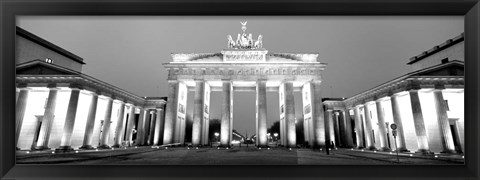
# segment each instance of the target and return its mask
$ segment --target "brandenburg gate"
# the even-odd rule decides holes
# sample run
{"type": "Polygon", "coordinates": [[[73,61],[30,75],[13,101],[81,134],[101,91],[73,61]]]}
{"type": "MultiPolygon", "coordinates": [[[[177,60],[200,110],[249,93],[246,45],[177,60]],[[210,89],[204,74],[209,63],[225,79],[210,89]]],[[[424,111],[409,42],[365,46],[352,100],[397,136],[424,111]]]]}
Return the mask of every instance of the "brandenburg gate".
{"type": "Polygon", "coordinates": [[[227,48],[218,53],[172,53],[173,62],[163,64],[168,72],[168,98],[166,110],[164,137],[163,144],[184,143],[185,136],[187,96],[188,91],[194,91],[192,138],[192,146],[200,146],[208,144],[210,96],[212,91],[222,91],[222,112],[220,136],[221,146],[229,147],[232,141],[233,113],[233,91],[256,91],[256,145],[260,147],[267,146],[267,92],[279,92],[280,128],[281,145],[288,147],[296,147],[295,111],[294,92],[302,92],[302,98],[306,139],[312,146],[325,146],[325,133],[324,112],[321,93],[322,72],[327,65],[318,61],[318,54],[272,53],[262,47],[262,34],[256,40],[252,39],[252,34],[245,33],[247,22],[242,22],[243,33],[238,35],[235,42],[229,34],[227,48]]]}

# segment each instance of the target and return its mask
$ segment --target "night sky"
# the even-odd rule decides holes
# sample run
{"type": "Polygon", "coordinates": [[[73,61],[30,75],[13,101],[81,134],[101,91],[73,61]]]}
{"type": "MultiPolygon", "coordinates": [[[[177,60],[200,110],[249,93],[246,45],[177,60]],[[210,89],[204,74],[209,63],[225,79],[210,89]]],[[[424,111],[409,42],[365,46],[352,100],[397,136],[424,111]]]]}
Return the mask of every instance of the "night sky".
{"type": "MultiPolygon", "coordinates": [[[[263,34],[263,47],[271,52],[280,53],[318,53],[320,62],[328,64],[323,74],[323,97],[350,97],[409,72],[411,68],[406,64],[410,58],[419,54],[458,35],[464,31],[463,16],[348,16],[288,17],[256,17],[242,16],[218,17],[200,16],[196,17],[152,16],[77,16],[42,16],[19,16],[17,20],[17,25],[83,58],[86,64],[83,68],[84,73],[141,96],[167,96],[167,73],[161,64],[172,61],[170,54],[179,52],[186,53],[219,52],[226,47],[229,33],[236,40],[236,35],[242,31],[240,21],[248,21],[246,33],[252,33],[255,40],[259,34],[263,34]]],[[[250,136],[255,130],[255,92],[235,92],[234,97],[234,129],[244,134],[247,129],[250,136]]],[[[278,94],[270,91],[267,95],[268,126],[279,119],[278,94]]],[[[212,93],[211,118],[221,118],[220,91],[212,93]]],[[[300,95],[295,93],[296,118],[302,118],[300,95]]],[[[189,93],[189,103],[193,104],[193,93],[189,93]]],[[[189,106],[187,110],[192,111],[193,106],[189,106]]]]}

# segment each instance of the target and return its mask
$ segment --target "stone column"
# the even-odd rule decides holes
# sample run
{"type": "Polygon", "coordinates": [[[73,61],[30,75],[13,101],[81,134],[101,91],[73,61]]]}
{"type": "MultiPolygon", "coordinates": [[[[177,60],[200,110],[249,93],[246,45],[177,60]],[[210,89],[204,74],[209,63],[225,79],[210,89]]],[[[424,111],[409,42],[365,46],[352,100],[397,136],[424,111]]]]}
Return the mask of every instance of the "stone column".
{"type": "Polygon", "coordinates": [[[340,122],[339,113],[340,112],[334,112],[333,125],[334,129],[335,143],[335,147],[339,147],[343,145],[341,144],[344,143],[340,140],[342,140],[340,133],[339,120],[340,122]]]}
{"type": "Polygon", "coordinates": [[[145,116],[144,126],[143,135],[142,145],[149,145],[148,142],[151,121],[153,117],[152,110],[147,110],[145,116]]]}
{"type": "Polygon", "coordinates": [[[353,147],[353,137],[351,121],[349,109],[345,109],[347,110],[342,112],[343,116],[345,119],[345,137],[346,143],[345,147],[349,148],[353,147]]]}
{"type": "Polygon", "coordinates": [[[38,138],[36,147],[34,148],[37,150],[43,150],[50,149],[48,146],[50,134],[55,115],[56,100],[57,98],[58,89],[55,84],[49,84],[48,87],[50,89],[47,101],[47,104],[45,108],[44,115],[38,138]]]}
{"type": "Polygon", "coordinates": [[[363,139],[362,121],[360,113],[360,109],[359,107],[355,107],[354,111],[355,119],[355,127],[357,143],[357,148],[361,149],[366,148],[362,145],[364,144],[363,139]]]}
{"type": "Polygon", "coordinates": [[[389,151],[390,149],[388,146],[388,142],[386,128],[387,128],[385,122],[385,114],[384,109],[382,105],[382,101],[379,99],[377,99],[376,102],[376,107],[378,120],[379,132],[380,143],[381,149],[379,150],[385,151],[389,151]]]}
{"type": "Polygon", "coordinates": [[[326,109],[325,112],[325,140],[326,144],[330,144],[328,147],[324,147],[327,148],[331,147],[331,141],[334,139],[331,136],[331,130],[330,125],[332,121],[332,109],[326,109]]]}
{"type": "Polygon", "coordinates": [[[434,93],[434,102],[437,114],[437,121],[440,128],[440,136],[442,140],[443,149],[442,153],[456,153],[452,135],[450,127],[450,125],[447,113],[447,105],[444,100],[442,90],[445,88],[441,86],[436,86],[433,95],[434,93]]]}
{"type": "Polygon", "coordinates": [[[376,148],[374,142],[374,137],[372,132],[373,128],[372,130],[371,116],[369,106],[370,103],[368,102],[364,104],[365,129],[366,143],[366,148],[372,150],[376,150],[376,148]]]}
{"type": "Polygon", "coordinates": [[[153,145],[160,145],[160,140],[164,139],[163,138],[164,124],[164,106],[157,108],[157,114],[156,118],[155,129],[153,145]]]}
{"type": "Polygon", "coordinates": [[[112,123],[111,118],[113,103],[113,99],[109,97],[107,97],[107,107],[105,111],[104,121],[102,131],[102,135],[100,141],[100,146],[97,148],[107,149],[111,147],[108,145],[108,141],[111,123],[112,123]]]}
{"type": "Polygon", "coordinates": [[[153,145],[155,131],[156,121],[156,117],[158,114],[154,113],[157,111],[154,109],[151,111],[153,112],[152,115],[150,122],[149,134],[148,138],[149,136],[148,143],[149,145],[153,145]]]}
{"type": "Polygon", "coordinates": [[[71,147],[71,137],[73,132],[78,104],[80,94],[80,90],[79,87],[74,86],[76,87],[71,86],[71,93],[66,115],[63,132],[61,140],[60,147],[56,148],[58,149],[56,150],[69,151],[74,149],[71,147]]]}
{"type": "Polygon", "coordinates": [[[175,125],[177,117],[177,108],[178,98],[179,82],[170,80],[168,81],[169,91],[166,108],[164,135],[163,138],[163,143],[164,145],[172,143],[174,138],[174,133],[175,125]]]}
{"type": "Polygon", "coordinates": [[[135,144],[140,146],[144,145],[145,123],[145,119],[147,115],[146,114],[146,110],[145,110],[141,107],[139,107],[140,111],[138,123],[137,130],[136,140],[135,144]]]}
{"type": "Polygon", "coordinates": [[[285,102],[285,117],[287,136],[287,146],[290,147],[296,147],[296,134],[295,113],[295,105],[293,91],[293,82],[291,81],[286,81],[285,83],[284,81],[285,93],[285,98],[284,96],[285,102]]]}
{"type": "Polygon", "coordinates": [[[222,106],[223,106],[222,111],[221,130],[220,136],[221,146],[230,146],[231,141],[230,143],[229,141],[231,134],[230,124],[231,102],[231,96],[232,90],[233,92],[232,86],[230,81],[222,81],[223,85],[222,106]]]}
{"type": "Polygon", "coordinates": [[[267,108],[266,85],[266,81],[264,80],[257,80],[256,93],[257,116],[256,120],[257,120],[256,124],[257,130],[257,146],[263,147],[268,146],[267,133],[266,121],[267,117],[267,108]]]}
{"type": "Polygon", "coordinates": [[[89,108],[86,125],[83,141],[83,145],[82,145],[81,149],[93,149],[92,144],[92,136],[94,128],[95,122],[96,114],[98,99],[98,94],[92,92],[92,99],[89,108]]]}
{"type": "Polygon", "coordinates": [[[209,119],[204,119],[203,129],[204,131],[202,136],[203,140],[202,144],[206,146],[207,144],[208,146],[209,140],[209,119]]]}
{"type": "Polygon", "coordinates": [[[120,106],[119,115],[117,121],[117,123],[115,133],[115,138],[113,147],[121,147],[122,145],[123,136],[125,128],[124,118],[125,104],[124,102],[120,102],[120,106]]]}
{"type": "Polygon", "coordinates": [[[196,80],[195,92],[194,99],[193,116],[192,135],[192,144],[193,146],[197,146],[201,145],[201,140],[202,136],[201,131],[202,133],[203,121],[204,114],[203,112],[204,100],[205,82],[201,80],[196,80]]]}
{"type": "Polygon", "coordinates": [[[126,132],[126,140],[129,146],[132,144],[132,134],[135,124],[135,105],[132,104],[130,107],[130,111],[128,121],[126,132]]]}
{"type": "Polygon", "coordinates": [[[19,91],[20,91],[18,87],[16,89],[16,103],[18,100],[19,91]]]}
{"type": "Polygon", "coordinates": [[[419,153],[423,153],[427,154],[430,153],[429,147],[428,144],[428,139],[424,122],[422,110],[418,93],[418,89],[411,89],[409,92],[410,95],[411,105],[413,117],[415,127],[415,131],[417,136],[418,148],[417,152],[419,153]]]}
{"type": "Polygon", "coordinates": [[[282,146],[286,146],[285,145],[284,141],[286,136],[285,135],[286,133],[284,129],[284,120],[280,119],[280,143],[282,146]]]}
{"type": "Polygon", "coordinates": [[[16,144],[17,146],[20,133],[23,123],[23,119],[24,119],[27,102],[29,93],[29,89],[26,88],[26,84],[20,84],[22,85],[18,85],[20,90],[18,94],[18,99],[16,105],[16,127],[15,142],[15,146],[16,144]]]}
{"type": "Polygon", "coordinates": [[[313,135],[314,139],[313,146],[316,147],[324,147],[325,145],[325,137],[326,133],[325,131],[324,110],[322,101],[321,90],[321,81],[312,81],[311,86],[312,84],[312,91],[311,96],[313,100],[312,106],[313,111],[312,116],[313,135]]]}
{"type": "Polygon", "coordinates": [[[396,139],[397,143],[397,147],[400,152],[404,152],[408,151],[406,148],[405,138],[403,128],[401,116],[399,103],[398,100],[398,95],[395,94],[391,96],[392,111],[394,123],[397,125],[397,135],[396,139]]]}

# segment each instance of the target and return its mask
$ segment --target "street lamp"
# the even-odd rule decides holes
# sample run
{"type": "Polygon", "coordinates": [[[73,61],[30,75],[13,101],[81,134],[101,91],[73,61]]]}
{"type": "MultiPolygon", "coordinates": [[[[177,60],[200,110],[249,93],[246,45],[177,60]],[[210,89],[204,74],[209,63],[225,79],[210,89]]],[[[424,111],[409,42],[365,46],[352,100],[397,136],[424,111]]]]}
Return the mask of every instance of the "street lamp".
{"type": "Polygon", "coordinates": [[[216,132],[214,134],[216,138],[216,139],[218,143],[218,138],[219,134],[220,133],[216,132]]]}
{"type": "Polygon", "coordinates": [[[271,139],[270,135],[272,134],[268,133],[267,133],[267,136],[268,142],[272,142],[270,141],[271,139]]]}
{"type": "Polygon", "coordinates": [[[278,133],[274,133],[275,141],[277,141],[278,133]]]}

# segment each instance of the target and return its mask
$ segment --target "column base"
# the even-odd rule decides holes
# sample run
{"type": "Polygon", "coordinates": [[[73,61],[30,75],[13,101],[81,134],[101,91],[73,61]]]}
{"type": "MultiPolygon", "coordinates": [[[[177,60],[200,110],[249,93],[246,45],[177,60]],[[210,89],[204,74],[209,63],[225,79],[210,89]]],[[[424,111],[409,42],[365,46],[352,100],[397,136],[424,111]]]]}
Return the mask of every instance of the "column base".
{"type": "Polygon", "coordinates": [[[361,146],[357,146],[357,149],[365,149],[365,147],[361,146]]]}
{"type": "Polygon", "coordinates": [[[20,148],[16,147],[16,150],[22,150],[20,148]]]}
{"type": "Polygon", "coordinates": [[[410,152],[408,149],[404,148],[399,148],[398,151],[401,152],[410,152]]]}
{"type": "Polygon", "coordinates": [[[456,154],[458,153],[454,150],[445,150],[439,153],[443,154],[456,154]]]}
{"type": "Polygon", "coordinates": [[[391,151],[391,149],[387,147],[383,147],[378,150],[386,152],[388,151],[391,151]]]}
{"type": "Polygon", "coordinates": [[[123,147],[121,145],[117,144],[116,144],[111,147],[115,148],[118,148],[123,147]]]}
{"type": "Polygon", "coordinates": [[[95,149],[93,146],[89,145],[83,145],[83,146],[78,149],[82,149],[87,150],[95,149]]]}
{"type": "Polygon", "coordinates": [[[373,150],[371,151],[377,150],[377,148],[373,146],[368,147],[365,149],[369,150],[373,150]]]}
{"type": "Polygon", "coordinates": [[[229,145],[222,145],[222,144],[216,147],[225,148],[233,148],[229,145]]]}
{"type": "Polygon", "coordinates": [[[98,149],[110,149],[111,147],[107,145],[101,145],[96,148],[98,149]]]}
{"type": "Polygon", "coordinates": [[[421,149],[420,149],[416,151],[415,154],[428,155],[435,154],[429,150],[421,149]]]}
{"type": "Polygon", "coordinates": [[[34,146],[36,147],[32,148],[32,150],[37,151],[50,150],[52,149],[47,146],[34,146]]]}
{"type": "Polygon", "coordinates": [[[57,152],[64,152],[73,151],[74,149],[70,146],[61,146],[57,148],[54,150],[57,152]]]}
{"type": "Polygon", "coordinates": [[[265,145],[258,145],[255,147],[260,148],[269,148],[271,146],[265,145]]]}

